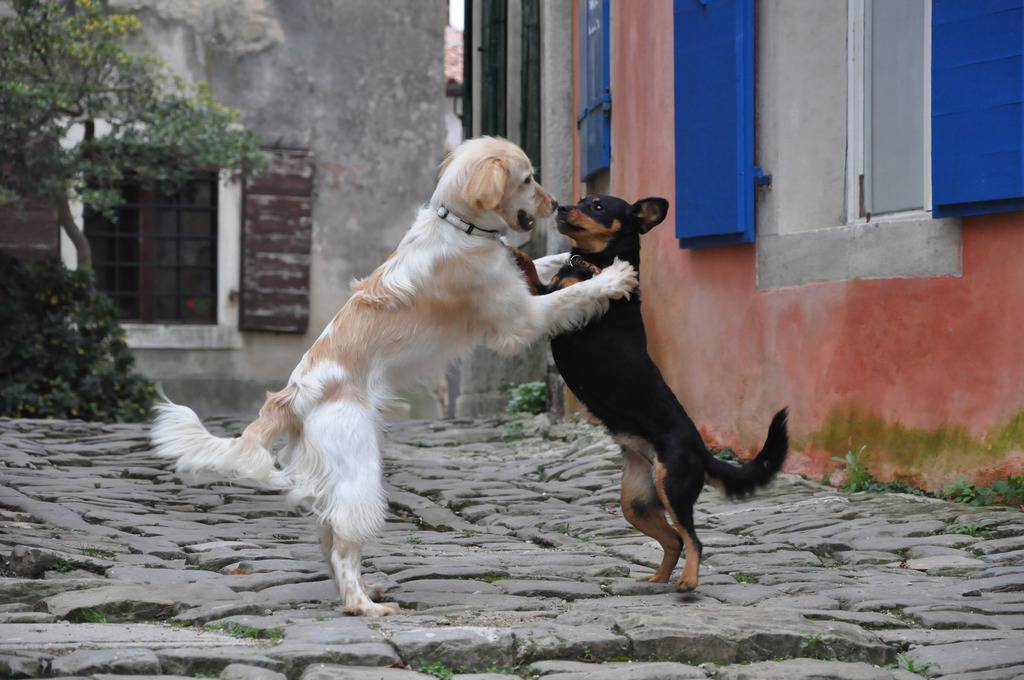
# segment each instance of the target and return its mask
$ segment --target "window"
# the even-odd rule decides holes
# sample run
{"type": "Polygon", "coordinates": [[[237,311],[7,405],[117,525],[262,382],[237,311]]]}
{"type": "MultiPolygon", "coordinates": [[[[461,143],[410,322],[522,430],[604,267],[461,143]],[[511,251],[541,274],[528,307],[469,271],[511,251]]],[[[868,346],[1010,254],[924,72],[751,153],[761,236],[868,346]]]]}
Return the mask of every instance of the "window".
{"type": "MultiPolygon", "coordinates": [[[[856,181],[860,194],[857,217],[904,211],[930,209],[929,144],[930,39],[929,20],[930,4],[929,0],[902,0],[898,2],[864,0],[861,10],[853,20],[863,22],[862,59],[862,119],[863,123],[862,172],[856,181]]],[[[855,71],[857,45],[851,52],[855,71]]]]}
{"type": "MultiPolygon", "coordinates": [[[[961,222],[956,219],[935,219],[952,214],[940,211],[939,175],[942,168],[961,174],[963,163],[939,161],[950,149],[948,141],[935,132],[942,127],[942,64],[990,63],[988,57],[961,39],[951,40],[942,26],[941,16],[986,13],[1004,0],[850,0],[840,3],[818,3],[812,20],[802,3],[758,3],[759,28],[763,31],[758,65],[760,120],[758,155],[776,179],[771,190],[758,195],[757,284],[760,290],[825,281],[911,277],[960,276],[963,271],[961,222]]],[[[958,111],[977,105],[977,92],[962,88],[947,99],[948,107],[958,111]]],[[[998,31],[981,29],[975,24],[966,29],[975,40],[989,45],[998,31]]],[[[956,140],[967,140],[976,124],[966,122],[957,129],[956,140]]],[[[977,172],[958,176],[958,187],[977,172]]],[[[1014,17],[1002,17],[1001,24],[1013,27],[1014,17]]],[[[977,150],[974,139],[962,145],[977,150]]]]}
{"type": "Polygon", "coordinates": [[[117,207],[111,219],[87,209],[84,216],[85,233],[93,250],[93,264],[99,289],[112,298],[119,309],[122,320],[149,323],[190,324],[215,324],[217,320],[217,178],[212,175],[190,181],[175,195],[161,196],[130,183],[123,188],[125,203],[117,207]]]}
{"type": "Polygon", "coordinates": [[[507,76],[507,0],[483,0],[481,18],[481,111],[480,134],[506,136],[507,76]]]}

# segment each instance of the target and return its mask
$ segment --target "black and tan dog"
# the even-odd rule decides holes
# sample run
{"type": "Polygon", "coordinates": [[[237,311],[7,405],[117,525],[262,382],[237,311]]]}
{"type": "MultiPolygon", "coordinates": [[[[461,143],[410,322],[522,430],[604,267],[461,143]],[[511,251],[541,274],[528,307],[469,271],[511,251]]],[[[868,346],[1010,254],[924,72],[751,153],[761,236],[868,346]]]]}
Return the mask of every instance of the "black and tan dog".
{"type": "MultiPolygon", "coordinates": [[[[677,587],[685,591],[697,587],[702,545],[695,533],[693,507],[707,480],[731,497],[742,497],[769,482],[782,465],[788,452],[787,411],[783,409],[773,417],[763,449],[752,461],[734,466],[713,456],[705,446],[699,432],[649,356],[638,294],[629,299],[613,301],[607,314],[596,319],[578,331],[559,335],[550,341],[554,360],[568,387],[596,418],[601,420],[624,450],[624,467],[621,490],[621,508],[626,519],[639,530],[658,541],[665,552],[661,564],[648,581],[668,582],[685,544],[687,561],[677,587]]],[[[547,285],[540,281],[529,258],[516,254],[533,290],[543,294],[586,280],[618,258],[628,261],[639,271],[640,237],[665,219],[669,203],[663,198],[646,198],[631,204],[615,197],[592,194],[575,205],[558,207],[557,228],[574,242],[570,258],[547,285]]]]}

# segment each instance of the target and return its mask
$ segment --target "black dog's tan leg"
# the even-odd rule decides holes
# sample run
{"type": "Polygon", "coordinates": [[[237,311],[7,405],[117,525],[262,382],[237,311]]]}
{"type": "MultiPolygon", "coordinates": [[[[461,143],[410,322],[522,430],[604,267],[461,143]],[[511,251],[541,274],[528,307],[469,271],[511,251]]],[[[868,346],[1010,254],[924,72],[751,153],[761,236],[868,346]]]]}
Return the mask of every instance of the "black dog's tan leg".
{"type": "Polygon", "coordinates": [[[693,508],[703,480],[698,480],[694,489],[694,481],[686,477],[677,479],[669,476],[669,471],[659,462],[655,462],[655,484],[658,495],[668,512],[685,546],[685,562],[682,576],[677,583],[678,589],[684,591],[694,590],[698,585],[702,545],[696,534],[693,518],[693,508]]]}
{"type": "Polygon", "coordinates": [[[540,279],[533,260],[526,253],[519,249],[508,246],[510,252],[517,265],[523,273],[532,295],[540,295],[544,290],[544,284],[540,279]]]}
{"type": "Polygon", "coordinates": [[[652,576],[642,579],[651,582],[665,583],[669,580],[681,553],[682,547],[679,535],[666,520],[664,508],[655,488],[651,462],[643,456],[628,448],[624,448],[625,460],[622,480],[620,502],[623,514],[629,523],[646,535],[658,541],[664,552],[661,564],[652,576]]]}

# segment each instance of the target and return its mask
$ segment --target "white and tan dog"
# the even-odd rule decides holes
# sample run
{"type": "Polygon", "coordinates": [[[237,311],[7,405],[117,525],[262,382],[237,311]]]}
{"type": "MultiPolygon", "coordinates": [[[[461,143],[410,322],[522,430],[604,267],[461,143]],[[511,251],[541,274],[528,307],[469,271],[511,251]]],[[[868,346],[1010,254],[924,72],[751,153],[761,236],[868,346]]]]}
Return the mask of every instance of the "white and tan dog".
{"type": "MultiPolygon", "coordinates": [[[[509,251],[497,237],[508,228],[521,231],[553,213],[557,203],[534,180],[531,162],[519,147],[502,139],[480,138],[464,142],[445,160],[436,190],[390,258],[366,278],[353,283],[353,295],[302,358],[284,389],[269,395],[256,420],[237,438],[216,438],[207,431],[191,408],[166,402],[159,405],[151,436],[158,455],[176,459],[179,473],[208,471],[289,490],[292,497],[310,507],[322,526],[321,545],[348,613],[371,616],[387,615],[399,611],[394,603],[373,604],[360,581],[362,546],[380,530],[385,520],[386,503],[382,487],[381,410],[401,384],[442,369],[450,360],[482,340],[499,353],[516,353],[544,336],[579,327],[606,310],[609,299],[627,297],[637,284],[636,271],[627,263],[617,262],[592,279],[545,296],[532,296],[509,251]],[[275,435],[288,436],[277,466],[270,449],[275,435]]],[[[535,261],[545,281],[562,265],[565,255],[535,261]]]]}

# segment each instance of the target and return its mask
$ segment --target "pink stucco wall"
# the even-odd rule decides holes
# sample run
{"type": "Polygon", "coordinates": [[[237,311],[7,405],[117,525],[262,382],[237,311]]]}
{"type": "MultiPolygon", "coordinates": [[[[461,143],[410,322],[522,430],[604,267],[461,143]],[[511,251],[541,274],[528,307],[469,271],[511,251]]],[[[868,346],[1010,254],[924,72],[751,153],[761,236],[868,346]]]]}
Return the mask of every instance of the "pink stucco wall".
{"type": "MultiPolygon", "coordinates": [[[[963,277],[834,281],[760,292],[756,289],[754,245],[680,250],[673,231],[674,213],[645,239],[642,256],[642,288],[650,351],[675,391],[711,442],[751,452],[760,446],[771,415],[784,404],[790,406],[794,453],[788,468],[818,475],[834,455],[866,444],[874,473],[882,479],[901,478],[936,489],[960,476],[982,481],[1024,471],[1024,266],[1024,216],[1016,213],[966,219],[963,228],[963,277]]],[[[674,199],[672,2],[616,2],[612,24],[613,140],[612,193],[631,199],[654,194],[674,199]]]]}

